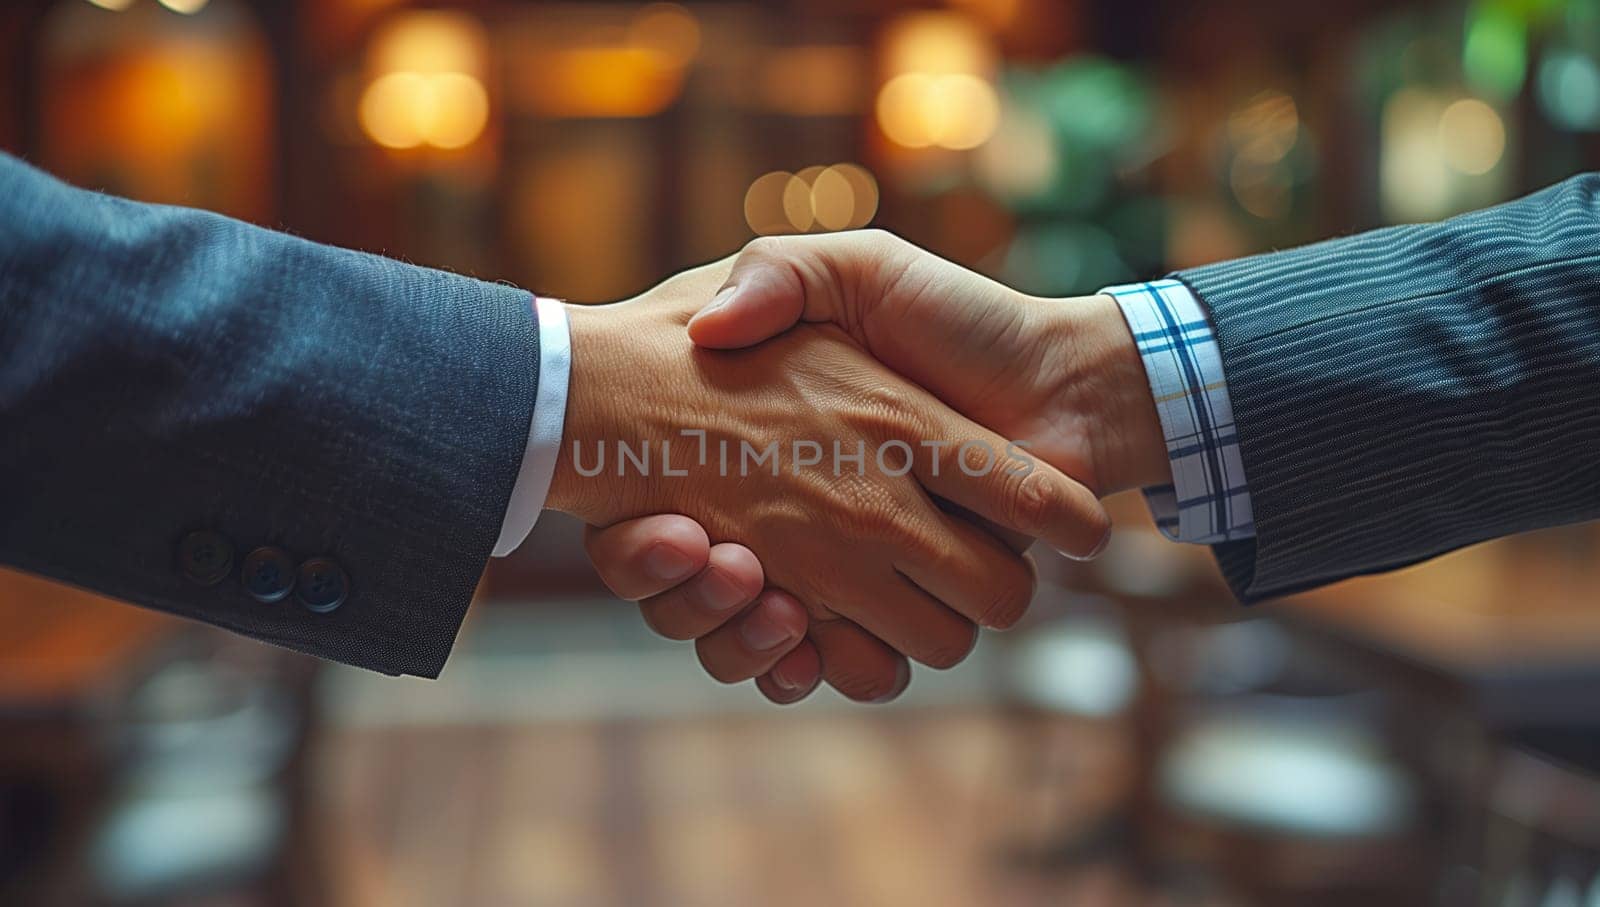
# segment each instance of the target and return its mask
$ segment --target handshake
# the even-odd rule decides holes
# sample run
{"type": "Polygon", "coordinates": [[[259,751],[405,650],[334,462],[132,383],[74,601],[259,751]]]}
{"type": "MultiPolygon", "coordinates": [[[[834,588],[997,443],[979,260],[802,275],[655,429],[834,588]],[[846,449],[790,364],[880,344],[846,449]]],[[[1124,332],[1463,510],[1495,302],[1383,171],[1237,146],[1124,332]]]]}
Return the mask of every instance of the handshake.
{"type": "Polygon", "coordinates": [[[1410,564],[1481,540],[1600,517],[1600,299],[1591,253],[1600,225],[1600,176],[1584,174],[1499,208],[1195,269],[1079,299],[1030,298],[878,231],[760,239],[732,259],[684,273],[625,304],[568,308],[515,289],[335,249],[195,211],[146,205],[70,188],[0,152],[0,562],[363,668],[433,677],[442,669],[487,554],[516,549],[543,506],[579,516],[601,576],[665,636],[695,640],[702,665],[720,681],[752,680],[773,701],[797,702],[824,680],[856,701],[892,699],[910,682],[910,661],[946,668],[965,657],[980,626],[1009,627],[1027,608],[1035,579],[1025,549],[1037,538],[1071,557],[1093,557],[1110,530],[1099,496],[1141,486],[1163,535],[1211,546],[1234,594],[1249,602],[1410,564]]]}
{"type": "Polygon", "coordinates": [[[978,627],[1006,628],[1021,618],[1034,592],[1035,568],[1025,549],[1037,538],[1071,558],[1089,559],[1105,547],[1111,527],[1099,496],[1171,480],[1166,445],[1139,352],[1117,303],[1107,296],[1055,300],[1026,296],[877,230],[817,236],[757,239],[733,258],[684,272],[627,303],[567,307],[572,354],[564,432],[545,506],[583,519],[589,555],[614,593],[640,603],[649,626],[672,639],[694,639],[702,666],[723,683],[751,679],[775,703],[798,702],[823,680],[854,701],[888,701],[910,683],[910,659],[938,669],[955,665],[972,650],[978,627]]]}

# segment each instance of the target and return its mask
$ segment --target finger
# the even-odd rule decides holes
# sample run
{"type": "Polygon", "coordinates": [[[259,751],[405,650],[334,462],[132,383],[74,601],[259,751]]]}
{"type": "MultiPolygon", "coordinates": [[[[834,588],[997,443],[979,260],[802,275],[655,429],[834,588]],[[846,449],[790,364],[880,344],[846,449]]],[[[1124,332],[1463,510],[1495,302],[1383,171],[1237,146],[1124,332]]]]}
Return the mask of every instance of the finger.
{"type": "Polygon", "coordinates": [[[900,573],[890,572],[876,580],[858,579],[851,601],[832,604],[832,608],[893,649],[917,662],[940,669],[953,667],[969,654],[975,644],[977,629],[971,620],[955,611],[900,573]]]}
{"type": "Polygon", "coordinates": [[[903,254],[904,241],[880,230],[861,230],[811,237],[761,237],[746,245],[735,260],[726,282],[709,304],[689,321],[689,337],[699,346],[725,349],[749,346],[782,332],[799,321],[834,322],[850,331],[848,303],[861,275],[895,271],[895,256],[903,254]]]}
{"type": "Polygon", "coordinates": [[[1111,521],[1102,504],[1089,489],[998,435],[947,410],[933,414],[923,437],[937,439],[942,443],[929,449],[931,455],[916,456],[914,470],[925,489],[1009,530],[1042,539],[1062,553],[1081,560],[1098,556],[1109,540],[1111,521]]]}
{"type": "Polygon", "coordinates": [[[810,637],[821,657],[822,678],[843,696],[854,701],[876,703],[889,701],[899,696],[910,683],[911,671],[907,659],[867,631],[847,620],[833,619],[811,623],[810,637]]]}
{"type": "Polygon", "coordinates": [[[735,683],[756,677],[775,667],[780,660],[803,640],[810,617],[797,599],[782,590],[768,589],[761,594],[755,603],[738,616],[696,640],[696,652],[704,669],[714,678],[725,683],[735,683]]]}
{"type": "Polygon", "coordinates": [[[707,535],[698,523],[685,516],[663,514],[630,520],[605,528],[586,527],[584,534],[585,548],[601,579],[614,594],[625,600],[638,600],[667,591],[706,567],[710,547],[707,535]]]}
{"type": "Polygon", "coordinates": [[[979,516],[964,508],[942,499],[935,499],[935,503],[941,511],[977,526],[989,534],[997,538],[1011,550],[1020,554],[1028,550],[1036,540],[1035,538],[1000,526],[989,520],[979,516]]]}
{"type": "Polygon", "coordinates": [[[658,633],[668,638],[682,640],[698,638],[722,626],[753,601],[761,592],[764,580],[761,564],[750,550],[739,544],[721,543],[711,548],[705,568],[692,578],[669,590],[642,601],[640,605],[645,622],[658,633]]]}
{"type": "Polygon", "coordinates": [[[896,568],[910,581],[957,613],[981,626],[1002,629],[1012,626],[1022,617],[1031,603],[1036,588],[1036,576],[1031,561],[1015,553],[1001,540],[965,521],[941,514],[944,525],[935,549],[914,549],[903,554],[896,560],[896,568]]]}
{"type": "Polygon", "coordinates": [[[822,678],[821,657],[814,643],[809,639],[803,639],[792,650],[780,658],[772,668],[756,679],[757,688],[772,702],[782,705],[797,703],[810,695],[820,683],[822,678]]]}

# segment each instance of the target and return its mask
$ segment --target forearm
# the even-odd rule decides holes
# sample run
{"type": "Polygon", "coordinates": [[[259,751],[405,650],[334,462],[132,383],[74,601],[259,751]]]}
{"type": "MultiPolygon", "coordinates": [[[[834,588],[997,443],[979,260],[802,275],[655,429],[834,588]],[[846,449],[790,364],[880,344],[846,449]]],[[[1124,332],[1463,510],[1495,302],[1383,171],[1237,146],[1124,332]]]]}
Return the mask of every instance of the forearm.
{"type": "Polygon", "coordinates": [[[314,654],[394,673],[437,674],[494,540],[528,436],[538,355],[528,295],[520,291],[308,242],[198,211],[132,203],[69,188],[9,158],[0,158],[0,495],[8,509],[0,528],[0,560],[129,600],[218,624],[314,654]],[[270,605],[249,596],[238,567],[259,546],[282,550],[295,562],[321,555],[335,560],[349,576],[349,594],[337,609],[321,614],[294,605],[295,595],[270,605]],[[214,532],[233,547],[233,570],[210,585],[184,570],[178,542],[194,529],[214,532]]]}
{"type": "Polygon", "coordinates": [[[1514,203],[1437,224],[1393,228],[1277,254],[1201,268],[1178,274],[1208,306],[1222,351],[1255,513],[1257,541],[1222,547],[1218,553],[1233,585],[1247,600],[1277,594],[1359,573],[1394,568],[1470,543],[1525,530],[1600,517],[1600,471],[1593,454],[1600,441],[1600,250],[1599,177],[1583,176],[1514,203]]]}

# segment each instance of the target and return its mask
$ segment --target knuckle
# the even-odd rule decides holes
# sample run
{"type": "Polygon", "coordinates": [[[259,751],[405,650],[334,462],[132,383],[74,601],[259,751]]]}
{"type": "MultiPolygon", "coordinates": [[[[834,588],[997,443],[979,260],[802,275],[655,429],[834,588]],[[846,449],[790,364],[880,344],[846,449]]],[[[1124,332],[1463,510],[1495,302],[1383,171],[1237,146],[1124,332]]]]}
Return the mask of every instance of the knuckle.
{"type": "Polygon", "coordinates": [[[893,493],[869,477],[847,476],[838,481],[837,490],[838,522],[843,529],[855,535],[888,540],[897,545],[905,545],[910,530],[893,493]]]}
{"type": "Polygon", "coordinates": [[[903,458],[908,447],[913,461],[921,448],[917,440],[932,435],[933,420],[927,417],[928,404],[917,389],[898,381],[878,380],[878,376],[868,376],[869,380],[860,382],[858,387],[850,391],[850,410],[848,418],[851,426],[866,444],[869,461],[882,449],[887,457],[896,461],[903,458]]]}
{"type": "Polygon", "coordinates": [[[1041,471],[1035,470],[1021,476],[1015,481],[1007,498],[1010,520],[1016,528],[1035,536],[1043,535],[1062,504],[1061,496],[1055,485],[1041,471]]]}
{"type": "Polygon", "coordinates": [[[741,258],[747,258],[759,260],[773,260],[781,257],[786,247],[785,241],[781,237],[767,236],[762,236],[751,240],[741,249],[741,258]]]}
{"type": "Polygon", "coordinates": [[[858,231],[861,241],[877,249],[884,250],[897,246],[903,242],[899,236],[888,230],[878,227],[869,227],[858,231]]]}
{"type": "Polygon", "coordinates": [[[961,444],[956,450],[957,461],[956,466],[964,473],[971,476],[981,476],[994,473],[995,465],[994,452],[988,444],[975,440],[961,444]]]}
{"type": "Polygon", "coordinates": [[[906,385],[896,382],[874,382],[863,387],[859,391],[861,405],[869,414],[880,417],[890,417],[897,421],[904,418],[912,409],[912,394],[906,385]]]}

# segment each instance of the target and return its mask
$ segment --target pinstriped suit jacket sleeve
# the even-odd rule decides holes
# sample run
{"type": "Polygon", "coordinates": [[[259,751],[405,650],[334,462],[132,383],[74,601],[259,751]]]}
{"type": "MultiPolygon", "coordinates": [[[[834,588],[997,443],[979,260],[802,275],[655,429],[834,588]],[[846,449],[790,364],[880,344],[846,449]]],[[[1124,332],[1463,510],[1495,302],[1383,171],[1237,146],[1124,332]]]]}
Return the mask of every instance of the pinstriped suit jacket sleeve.
{"type": "Polygon", "coordinates": [[[70,187],[0,153],[0,562],[316,655],[394,674],[438,674],[496,538],[528,443],[538,372],[537,328],[526,291],[313,243],[201,211],[136,203],[70,187]],[[334,611],[316,614],[291,599],[266,604],[245,594],[239,563],[260,546],[300,559],[326,557],[342,565],[350,591],[334,611]],[[236,552],[231,572],[200,583],[183,568],[180,540],[197,530],[226,540],[236,552]]]}
{"type": "Polygon", "coordinates": [[[1244,601],[1283,594],[1352,576],[1397,568],[1471,543],[1526,530],[1600,518],[1600,174],[1584,174],[1517,201],[1434,224],[1396,227],[1273,254],[1197,268],[1175,274],[1195,292],[1213,318],[1254,510],[1256,538],[1213,546],[1230,584],[1244,601]]]}

